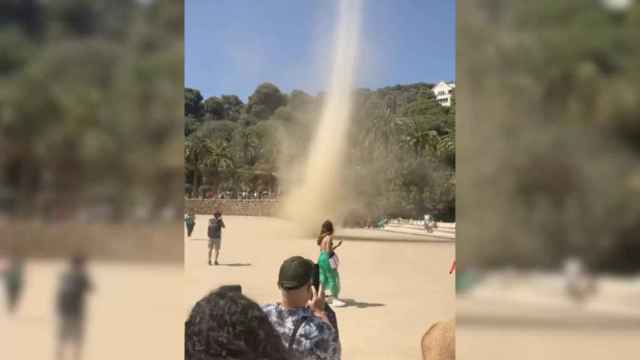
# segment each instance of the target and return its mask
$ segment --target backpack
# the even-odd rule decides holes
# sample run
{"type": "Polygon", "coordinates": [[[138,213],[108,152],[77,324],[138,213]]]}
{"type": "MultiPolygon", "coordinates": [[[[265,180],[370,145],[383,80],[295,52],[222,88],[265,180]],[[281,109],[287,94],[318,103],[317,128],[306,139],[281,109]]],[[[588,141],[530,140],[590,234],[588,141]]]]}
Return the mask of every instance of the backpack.
{"type": "Polygon", "coordinates": [[[80,312],[82,307],[84,291],[85,291],[85,278],[77,274],[64,274],[62,281],[62,285],[59,291],[58,298],[58,310],[63,314],[71,315],[80,312]]]}
{"type": "Polygon", "coordinates": [[[219,220],[215,220],[211,222],[210,221],[208,228],[208,237],[211,238],[216,238],[220,236],[220,224],[219,220]]]}

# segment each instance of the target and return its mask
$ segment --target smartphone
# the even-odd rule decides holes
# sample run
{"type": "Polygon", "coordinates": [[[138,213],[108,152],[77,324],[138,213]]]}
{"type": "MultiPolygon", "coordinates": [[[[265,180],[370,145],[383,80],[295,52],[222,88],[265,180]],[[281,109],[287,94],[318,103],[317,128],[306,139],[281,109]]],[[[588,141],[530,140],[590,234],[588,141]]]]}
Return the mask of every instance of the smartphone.
{"type": "Polygon", "coordinates": [[[319,269],[319,265],[318,264],[314,264],[313,275],[312,286],[314,287],[316,291],[319,291],[320,281],[319,269]]]}

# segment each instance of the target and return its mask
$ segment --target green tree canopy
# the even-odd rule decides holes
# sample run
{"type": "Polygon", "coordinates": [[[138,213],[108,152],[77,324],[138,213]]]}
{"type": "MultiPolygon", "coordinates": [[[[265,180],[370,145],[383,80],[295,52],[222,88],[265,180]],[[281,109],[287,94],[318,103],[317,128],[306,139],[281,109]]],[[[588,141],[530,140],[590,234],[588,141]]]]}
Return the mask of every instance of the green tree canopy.
{"type": "Polygon", "coordinates": [[[254,116],[259,119],[266,119],[270,116],[281,106],[286,105],[286,98],[276,86],[271,83],[263,83],[257,87],[253,94],[249,97],[249,101],[247,105],[247,113],[254,116]]]}
{"type": "Polygon", "coordinates": [[[184,116],[200,117],[203,112],[203,107],[202,102],[203,98],[199,90],[189,88],[185,88],[184,95],[184,116]]]}
{"type": "Polygon", "coordinates": [[[219,120],[225,118],[225,112],[224,105],[220,98],[214,96],[206,99],[203,104],[203,109],[205,116],[213,120],[219,120]]]}
{"type": "Polygon", "coordinates": [[[241,115],[245,109],[245,105],[239,97],[235,95],[222,95],[221,100],[223,107],[223,117],[228,120],[235,121],[239,120],[241,115]]]}

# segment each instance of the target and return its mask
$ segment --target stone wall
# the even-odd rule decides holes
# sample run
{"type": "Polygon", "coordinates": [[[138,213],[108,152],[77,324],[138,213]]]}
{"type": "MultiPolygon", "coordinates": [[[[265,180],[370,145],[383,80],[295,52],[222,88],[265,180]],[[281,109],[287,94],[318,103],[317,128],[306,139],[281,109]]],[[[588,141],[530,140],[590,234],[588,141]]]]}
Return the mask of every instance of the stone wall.
{"type": "Polygon", "coordinates": [[[277,215],[279,204],[279,200],[242,200],[220,199],[208,199],[204,200],[200,199],[185,199],[185,210],[195,210],[196,214],[212,214],[216,210],[220,210],[225,215],[250,216],[268,216],[273,217],[277,215]]]}
{"type": "Polygon", "coordinates": [[[88,256],[90,260],[152,262],[182,264],[184,260],[184,249],[183,234],[184,224],[180,218],[172,222],[156,223],[84,224],[70,222],[50,223],[29,220],[11,219],[3,223],[0,217],[0,256],[15,252],[26,258],[52,258],[65,259],[79,252],[88,256]]]}

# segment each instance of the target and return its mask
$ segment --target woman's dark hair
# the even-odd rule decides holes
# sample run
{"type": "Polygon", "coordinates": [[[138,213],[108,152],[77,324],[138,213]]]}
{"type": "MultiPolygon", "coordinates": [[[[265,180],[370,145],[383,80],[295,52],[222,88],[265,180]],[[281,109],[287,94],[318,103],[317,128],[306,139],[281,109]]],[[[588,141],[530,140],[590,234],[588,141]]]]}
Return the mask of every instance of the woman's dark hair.
{"type": "Polygon", "coordinates": [[[223,289],[211,292],[195,304],[185,325],[185,360],[286,360],[290,358],[280,336],[275,330],[259,305],[237,291],[227,291],[223,289]]]}
{"type": "Polygon", "coordinates": [[[317,244],[320,245],[322,241],[323,238],[327,235],[333,235],[334,231],[333,223],[329,220],[325,220],[327,221],[324,221],[321,227],[321,230],[317,240],[317,244]]]}

